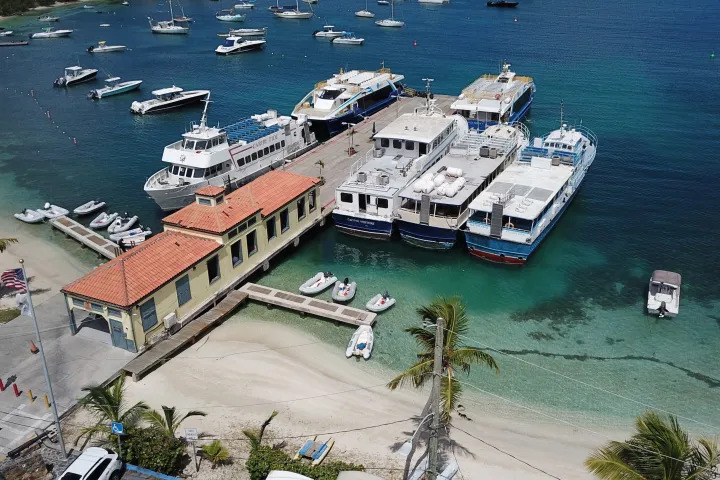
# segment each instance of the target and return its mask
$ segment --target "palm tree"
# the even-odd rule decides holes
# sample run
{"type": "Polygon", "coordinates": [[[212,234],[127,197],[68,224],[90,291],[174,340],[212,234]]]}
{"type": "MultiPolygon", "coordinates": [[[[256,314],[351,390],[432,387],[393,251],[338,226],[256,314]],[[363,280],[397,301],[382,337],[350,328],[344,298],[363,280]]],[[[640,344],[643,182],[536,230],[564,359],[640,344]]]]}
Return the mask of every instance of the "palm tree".
{"type": "Polygon", "coordinates": [[[264,431],[274,418],[278,415],[278,411],[273,411],[269,417],[263,422],[259,430],[252,430],[246,429],[241,432],[249,439],[252,450],[260,446],[264,435],[264,431]]]}
{"type": "Polygon", "coordinates": [[[201,455],[209,460],[212,465],[212,469],[216,468],[219,465],[229,462],[230,458],[229,451],[222,444],[219,440],[213,440],[210,444],[204,445],[201,449],[201,455]]]}
{"type": "MultiPolygon", "coordinates": [[[[443,360],[441,386],[441,413],[443,422],[449,422],[451,413],[457,406],[463,389],[456,378],[459,369],[467,375],[474,364],[483,364],[498,372],[499,368],[493,357],[478,348],[461,345],[461,338],[468,330],[469,319],[466,315],[466,307],[459,297],[444,298],[440,297],[428,305],[418,308],[417,312],[422,319],[434,322],[441,317],[445,321],[443,349],[442,356],[443,360]]],[[[421,350],[417,355],[418,361],[412,366],[389,382],[388,387],[393,390],[410,382],[416,388],[421,388],[431,379],[434,366],[434,353],[436,329],[421,327],[411,327],[406,329],[415,339],[421,350]]]]}
{"type": "Polygon", "coordinates": [[[186,418],[193,416],[206,416],[207,414],[201,411],[191,411],[181,417],[176,412],[176,407],[169,407],[162,405],[162,412],[155,410],[146,410],[142,412],[142,417],[152,426],[162,431],[170,437],[175,437],[177,429],[186,418]]]}
{"type": "Polygon", "coordinates": [[[636,431],[629,440],[622,442],[612,441],[591,455],[585,462],[586,468],[602,480],[708,480],[720,477],[718,473],[718,465],[720,461],[717,440],[699,439],[695,445],[690,439],[688,433],[681,428],[676,417],[671,415],[661,416],[655,412],[647,412],[637,418],[635,425],[636,431]]]}
{"type": "Polygon", "coordinates": [[[94,426],[83,428],[75,440],[76,445],[81,438],[85,437],[82,448],[97,434],[108,434],[111,422],[122,422],[126,430],[133,428],[137,423],[143,411],[147,410],[148,406],[143,402],[138,402],[128,408],[124,393],[125,376],[121,375],[115,382],[107,386],[89,386],[81,389],[88,394],[79,401],[80,405],[87,409],[98,419],[94,426]]]}
{"type": "Polygon", "coordinates": [[[9,245],[14,243],[18,243],[18,240],[15,238],[0,238],[0,253],[4,252],[7,249],[9,245]]]}

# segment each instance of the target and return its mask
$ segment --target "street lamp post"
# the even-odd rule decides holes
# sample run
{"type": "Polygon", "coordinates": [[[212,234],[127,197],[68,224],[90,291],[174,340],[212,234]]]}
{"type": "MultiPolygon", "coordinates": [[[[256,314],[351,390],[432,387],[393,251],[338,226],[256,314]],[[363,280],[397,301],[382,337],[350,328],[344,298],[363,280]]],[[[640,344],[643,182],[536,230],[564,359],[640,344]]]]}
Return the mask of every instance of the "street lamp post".
{"type": "Polygon", "coordinates": [[[349,141],[348,156],[351,156],[355,154],[354,146],[353,141],[354,129],[355,123],[347,122],[342,122],[342,124],[348,128],[348,135],[349,141]]]}

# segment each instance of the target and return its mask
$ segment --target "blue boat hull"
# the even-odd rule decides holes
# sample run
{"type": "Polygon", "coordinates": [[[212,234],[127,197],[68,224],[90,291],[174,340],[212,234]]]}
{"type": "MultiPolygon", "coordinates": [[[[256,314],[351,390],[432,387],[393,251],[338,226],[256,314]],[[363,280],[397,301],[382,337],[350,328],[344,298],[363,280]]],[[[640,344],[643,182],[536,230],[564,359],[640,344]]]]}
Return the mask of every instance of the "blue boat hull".
{"type": "Polygon", "coordinates": [[[392,222],[375,219],[367,219],[354,217],[333,212],[333,220],[339,231],[347,234],[364,238],[388,240],[392,237],[393,227],[392,222]]]}
{"type": "Polygon", "coordinates": [[[421,225],[399,220],[397,220],[398,228],[402,240],[414,246],[427,249],[438,250],[447,250],[453,247],[457,239],[457,234],[456,230],[434,227],[426,225],[421,225]]]}
{"type": "MultiPolygon", "coordinates": [[[[515,112],[511,115],[508,123],[513,123],[521,121],[526,115],[529,110],[534,98],[534,91],[530,97],[528,101],[519,111],[515,112]]],[[[469,118],[467,120],[469,128],[474,130],[483,131],[489,126],[497,124],[499,122],[487,122],[469,118]]]]}
{"type": "Polygon", "coordinates": [[[554,227],[574,198],[576,191],[565,203],[559,212],[551,222],[535,240],[532,244],[522,244],[471,233],[468,231],[465,232],[466,244],[470,253],[475,256],[496,263],[515,264],[520,265],[525,264],[528,258],[539,246],[547,235],[554,227]]]}
{"type": "Polygon", "coordinates": [[[329,120],[311,120],[312,129],[318,139],[322,141],[346,130],[349,124],[355,124],[359,123],[367,117],[373,114],[395,102],[402,92],[402,88],[398,85],[396,90],[391,90],[387,97],[375,103],[370,107],[362,109],[363,108],[354,109],[339,117],[336,117],[329,120]]]}

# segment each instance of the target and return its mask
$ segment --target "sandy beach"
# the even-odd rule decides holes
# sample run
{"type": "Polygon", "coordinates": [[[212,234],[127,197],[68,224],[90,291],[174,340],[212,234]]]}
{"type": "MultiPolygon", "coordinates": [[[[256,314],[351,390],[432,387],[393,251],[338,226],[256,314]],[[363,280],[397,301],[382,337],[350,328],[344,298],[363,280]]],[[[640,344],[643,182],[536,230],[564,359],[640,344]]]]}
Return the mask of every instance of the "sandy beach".
{"type": "MultiPolygon", "coordinates": [[[[391,392],[384,385],[393,373],[370,363],[346,359],[339,347],[322,344],[315,338],[293,327],[258,321],[241,311],[206,337],[137,383],[126,382],[130,402],[144,400],[157,410],[162,405],[176,406],[181,410],[200,409],[208,416],[191,418],[183,426],[191,426],[214,438],[222,438],[236,460],[234,465],[212,470],[204,463],[197,475],[191,465],[185,472],[195,478],[210,479],[247,478],[243,465],[249,448],[243,438],[242,429],[256,427],[274,410],[280,411],[266,434],[269,443],[286,442],[288,452],[296,450],[309,434],[319,434],[321,438],[333,437],[337,442],[328,459],[358,462],[385,479],[400,478],[403,460],[394,450],[412,435],[428,393],[407,389],[391,392]]],[[[464,478],[521,479],[548,478],[541,470],[560,478],[591,479],[582,463],[591,450],[605,441],[603,437],[537,417],[533,419],[519,409],[507,408],[468,392],[462,400],[470,421],[455,417],[453,423],[468,434],[456,429],[450,429],[454,447],[445,448],[446,460],[455,454],[464,478]],[[510,454],[538,468],[533,468],[514,458],[510,454]],[[473,439],[468,433],[483,440],[489,444],[473,439]]],[[[67,422],[77,424],[88,420],[81,411],[67,422]]]]}

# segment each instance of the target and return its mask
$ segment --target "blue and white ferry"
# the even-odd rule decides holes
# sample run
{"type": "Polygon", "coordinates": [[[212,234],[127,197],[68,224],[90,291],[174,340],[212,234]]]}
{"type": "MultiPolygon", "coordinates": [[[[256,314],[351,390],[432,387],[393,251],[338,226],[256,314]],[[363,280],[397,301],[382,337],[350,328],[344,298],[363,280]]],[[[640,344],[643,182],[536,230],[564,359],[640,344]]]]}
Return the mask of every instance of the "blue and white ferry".
{"type": "Polygon", "coordinates": [[[484,75],[465,88],[456,101],[452,103],[451,107],[458,114],[466,118],[471,129],[484,130],[487,126],[502,123],[512,123],[521,121],[528,111],[534,98],[535,86],[533,78],[524,76],[518,76],[509,69],[511,65],[505,62],[499,75],[484,75]]]}
{"type": "Polygon", "coordinates": [[[469,253],[493,262],[523,265],[537,248],[571,203],[596,155],[597,139],[592,132],[581,126],[570,128],[561,123],[561,128],[542,138],[533,139],[532,145],[524,148],[518,159],[496,178],[470,205],[471,215],[464,230],[469,253]]]}
{"type": "Polygon", "coordinates": [[[403,189],[399,195],[401,202],[396,221],[401,238],[408,243],[422,248],[442,250],[451,248],[456,242],[459,229],[464,226],[470,214],[469,204],[509,165],[515,160],[520,149],[528,145],[529,133],[522,124],[489,126],[482,134],[472,129],[450,148],[450,152],[412,184],[403,189]]]}
{"type": "Polygon", "coordinates": [[[396,212],[400,205],[399,193],[447,153],[458,135],[467,132],[467,123],[460,116],[446,116],[434,106],[434,100],[428,100],[427,106],[412,113],[402,115],[374,135],[375,147],[352,166],[350,176],[336,189],[335,196],[336,204],[333,214],[335,225],[342,232],[367,238],[388,239],[392,236],[396,212]]]}
{"type": "Polygon", "coordinates": [[[335,74],[329,79],[319,83],[297,104],[292,113],[294,119],[304,114],[311,123],[312,129],[319,140],[324,140],[346,129],[348,125],[358,123],[368,116],[384,108],[397,100],[404,88],[401,83],[405,76],[392,73],[389,69],[383,68],[377,71],[352,70],[335,74]]]}

